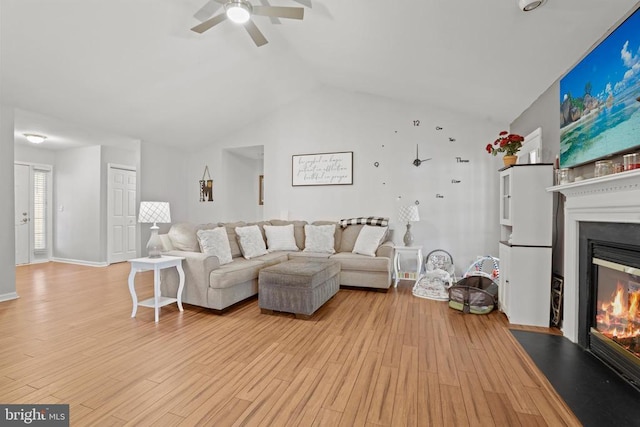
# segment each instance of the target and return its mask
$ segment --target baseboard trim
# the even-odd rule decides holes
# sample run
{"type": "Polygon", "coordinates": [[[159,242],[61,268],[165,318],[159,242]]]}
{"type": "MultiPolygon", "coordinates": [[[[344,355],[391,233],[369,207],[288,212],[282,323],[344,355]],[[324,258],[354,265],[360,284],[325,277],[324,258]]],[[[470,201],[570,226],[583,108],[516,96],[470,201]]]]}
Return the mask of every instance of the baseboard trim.
{"type": "Polygon", "coordinates": [[[15,292],[9,292],[11,293],[1,294],[0,297],[0,302],[8,301],[18,299],[19,297],[17,293],[15,292]]]}
{"type": "Polygon", "coordinates": [[[94,262],[82,260],[69,259],[59,258],[52,258],[51,261],[63,263],[80,265],[94,267],[107,267],[109,263],[103,262],[94,262]]]}

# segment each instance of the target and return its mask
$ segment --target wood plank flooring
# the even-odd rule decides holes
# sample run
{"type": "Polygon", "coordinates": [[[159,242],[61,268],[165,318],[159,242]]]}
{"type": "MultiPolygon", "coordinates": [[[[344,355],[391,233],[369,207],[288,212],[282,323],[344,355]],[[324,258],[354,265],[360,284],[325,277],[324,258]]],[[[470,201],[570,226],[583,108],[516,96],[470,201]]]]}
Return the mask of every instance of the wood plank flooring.
{"type": "MultiPolygon", "coordinates": [[[[254,299],[221,316],[188,304],[181,314],[175,305],[162,308],[159,323],[154,323],[153,310],[140,307],[136,318],[130,318],[131,301],[127,286],[128,262],[100,268],[48,263],[16,268],[18,300],[0,303],[0,403],[70,403],[71,426],[246,426],[568,426],[581,425],[506,328],[506,318],[498,311],[488,315],[464,315],[448,308],[446,303],[412,297],[411,282],[404,281],[386,294],[359,290],[342,290],[307,321],[285,314],[263,315],[254,299]]],[[[152,272],[137,274],[136,285],[139,299],[152,296],[152,272]]]]}

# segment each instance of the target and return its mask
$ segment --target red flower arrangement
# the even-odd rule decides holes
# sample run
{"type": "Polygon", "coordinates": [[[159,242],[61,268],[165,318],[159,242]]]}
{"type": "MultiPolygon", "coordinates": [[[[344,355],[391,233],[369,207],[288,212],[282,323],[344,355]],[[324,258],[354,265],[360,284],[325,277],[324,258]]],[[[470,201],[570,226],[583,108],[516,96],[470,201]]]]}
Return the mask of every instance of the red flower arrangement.
{"type": "Polygon", "coordinates": [[[499,132],[499,137],[492,143],[487,144],[486,149],[487,152],[495,156],[499,152],[504,152],[505,156],[510,155],[515,155],[520,149],[524,140],[523,136],[516,134],[511,134],[506,131],[499,132]]]}

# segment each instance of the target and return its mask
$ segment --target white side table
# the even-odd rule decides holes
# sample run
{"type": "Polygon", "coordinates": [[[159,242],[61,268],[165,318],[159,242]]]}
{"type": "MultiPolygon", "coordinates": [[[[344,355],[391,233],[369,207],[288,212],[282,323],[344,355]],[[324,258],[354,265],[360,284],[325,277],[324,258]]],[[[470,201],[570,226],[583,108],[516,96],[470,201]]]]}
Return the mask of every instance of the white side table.
{"type": "Polygon", "coordinates": [[[182,266],[182,261],[185,257],[165,256],[157,258],[139,258],[129,260],[131,267],[131,271],[129,275],[128,282],[129,288],[133,302],[133,308],[131,317],[135,317],[138,306],[150,307],[155,309],[155,322],[159,321],[159,313],[160,307],[177,302],[179,310],[183,312],[182,301],[182,293],[184,286],[185,275],[182,266]],[[138,302],[134,284],[136,272],[154,270],[154,297],[138,302]],[[160,270],[165,268],[176,267],[179,275],[179,285],[176,298],[165,297],[161,296],[160,289],[160,270]]]}
{"type": "Polygon", "coordinates": [[[407,279],[408,280],[418,280],[422,269],[422,246],[394,246],[395,255],[394,256],[394,272],[395,280],[394,287],[397,287],[399,280],[407,279]],[[400,254],[409,254],[415,256],[416,260],[416,271],[402,271],[400,267],[400,254]]]}

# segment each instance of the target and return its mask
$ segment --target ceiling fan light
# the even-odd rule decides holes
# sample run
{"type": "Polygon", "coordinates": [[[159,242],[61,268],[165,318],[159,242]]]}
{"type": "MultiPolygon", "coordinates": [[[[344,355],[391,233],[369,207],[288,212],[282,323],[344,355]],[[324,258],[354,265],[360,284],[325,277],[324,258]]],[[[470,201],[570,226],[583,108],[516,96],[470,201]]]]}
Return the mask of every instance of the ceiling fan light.
{"type": "Polygon", "coordinates": [[[228,19],[236,23],[242,24],[247,22],[250,18],[251,14],[249,8],[246,3],[240,2],[233,2],[228,4],[225,8],[226,14],[228,19]]]}
{"type": "Polygon", "coordinates": [[[42,135],[25,133],[24,135],[28,141],[35,144],[39,144],[43,142],[47,137],[42,135]]]}

